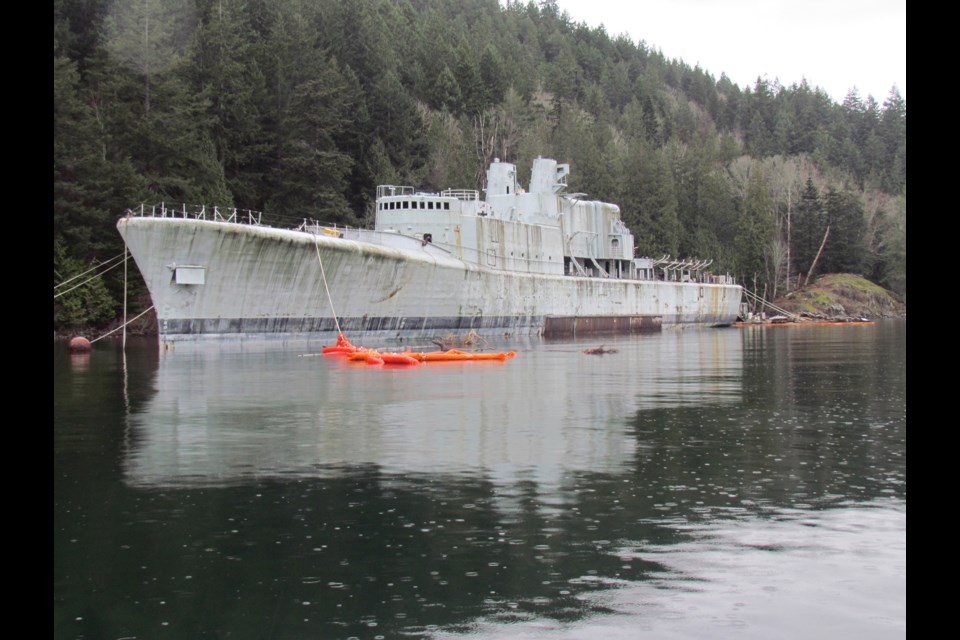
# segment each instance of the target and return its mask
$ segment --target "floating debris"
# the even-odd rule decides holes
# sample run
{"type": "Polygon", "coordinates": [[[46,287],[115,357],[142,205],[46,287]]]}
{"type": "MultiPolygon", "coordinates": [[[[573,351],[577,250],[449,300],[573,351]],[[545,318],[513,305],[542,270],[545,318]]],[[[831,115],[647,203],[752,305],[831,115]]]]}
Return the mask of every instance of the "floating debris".
{"type": "Polygon", "coordinates": [[[452,334],[439,338],[435,338],[430,341],[435,344],[445,351],[456,348],[486,345],[486,341],[476,330],[472,329],[461,337],[452,334]]]}
{"type": "Polygon", "coordinates": [[[604,345],[600,345],[599,347],[584,349],[583,353],[590,355],[600,355],[617,353],[619,351],[615,349],[605,349],[604,345]]]}

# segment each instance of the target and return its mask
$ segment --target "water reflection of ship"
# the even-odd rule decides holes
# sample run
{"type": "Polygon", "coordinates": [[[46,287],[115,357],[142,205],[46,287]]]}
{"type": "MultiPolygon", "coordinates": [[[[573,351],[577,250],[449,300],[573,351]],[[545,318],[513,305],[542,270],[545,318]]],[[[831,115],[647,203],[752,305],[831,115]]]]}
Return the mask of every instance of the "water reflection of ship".
{"type": "Polygon", "coordinates": [[[300,357],[305,351],[274,346],[253,353],[248,346],[210,346],[161,355],[156,377],[156,394],[131,416],[132,443],[125,462],[126,482],[138,486],[226,485],[266,478],[325,477],[343,474],[358,466],[375,465],[383,475],[471,473],[498,484],[510,484],[521,478],[556,486],[565,473],[580,471],[620,472],[632,465],[637,444],[629,420],[642,410],[675,406],[727,404],[740,401],[742,357],[740,334],[731,330],[693,330],[620,340],[617,355],[586,356],[580,343],[535,343],[509,363],[467,367],[457,363],[437,363],[406,371],[378,369],[320,357],[300,357]]]}

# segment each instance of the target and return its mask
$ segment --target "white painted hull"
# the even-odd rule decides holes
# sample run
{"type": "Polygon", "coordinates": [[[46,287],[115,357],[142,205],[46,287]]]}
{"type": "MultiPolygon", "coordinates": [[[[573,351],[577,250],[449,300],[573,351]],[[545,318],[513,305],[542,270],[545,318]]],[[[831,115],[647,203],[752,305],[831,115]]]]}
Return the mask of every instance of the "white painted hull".
{"type": "Polygon", "coordinates": [[[529,274],[490,269],[464,262],[431,247],[403,249],[291,230],[182,218],[128,217],[117,224],[147,284],[157,312],[161,338],[269,334],[308,334],[335,330],[334,310],[343,331],[388,333],[428,337],[464,330],[532,335],[542,334],[551,319],[580,319],[578,333],[590,327],[628,329],[644,317],[664,326],[693,324],[722,325],[735,321],[741,296],[740,286],[529,274]],[[174,276],[176,266],[202,267],[203,284],[176,284],[174,276]]]}

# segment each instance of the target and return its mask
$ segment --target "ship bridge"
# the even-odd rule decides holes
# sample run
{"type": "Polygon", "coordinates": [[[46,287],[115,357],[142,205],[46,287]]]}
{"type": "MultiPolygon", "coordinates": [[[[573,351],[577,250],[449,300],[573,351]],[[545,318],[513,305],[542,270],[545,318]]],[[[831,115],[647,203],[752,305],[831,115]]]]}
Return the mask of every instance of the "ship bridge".
{"type": "Polygon", "coordinates": [[[611,278],[636,278],[638,274],[634,261],[634,237],[622,221],[618,205],[592,200],[580,193],[567,193],[570,165],[539,157],[533,161],[528,189],[519,184],[516,165],[496,159],[488,167],[483,200],[478,191],[462,189],[427,194],[406,186],[384,185],[377,188],[377,230],[411,236],[440,246],[465,261],[491,268],[525,272],[611,278]]]}

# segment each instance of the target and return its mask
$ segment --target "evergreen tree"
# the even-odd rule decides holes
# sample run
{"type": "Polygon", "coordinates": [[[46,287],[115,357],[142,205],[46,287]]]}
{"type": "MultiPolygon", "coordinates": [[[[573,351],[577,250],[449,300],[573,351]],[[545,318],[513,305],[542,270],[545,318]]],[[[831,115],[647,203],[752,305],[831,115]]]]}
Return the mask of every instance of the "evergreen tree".
{"type": "Polygon", "coordinates": [[[486,98],[485,89],[481,80],[480,70],[469,43],[464,38],[455,52],[455,75],[460,91],[461,100],[456,113],[472,116],[482,113],[486,105],[486,98]]]}
{"type": "Polygon", "coordinates": [[[905,190],[906,178],[906,102],[894,86],[884,103],[879,128],[879,135],[884,145],[886,157],[888,161],[886,167],[886,176],[882,186],[892,193],[901,193],[905,190]]]}
{"type": "Polygon", "coordinates": [[[122,244],[115,230],[116,219],[120,212],[139,201],[145,190],[143,180],[120,145],[105,128],[113,122],[116,111],[109,89],[84,90],[75,64],[62,57],[55,57],[54,66],[54,233],[64,242],[68,254],[86,260],[98,254],[109,256],[119,251],[122,244]]]}
{"type": "Polygon", "coordinates": [[[154,76],[168,71],[179,63],[187,52],[198,25],[197,15],[192,0],[147,0],[143,2],[114,3],[105,19],[106,46],[116,60],[137,72],[143,80],[143,111],[148,117],[151,111],[154,76]]]}
{"type": "Polygon", "coordinates": [[[463,100],[459,85],[454,74],[448,66],[444,65],[439,75],[436,79],[431,94],[432,99],[431,101],[437,108],[446,110],[452,113],[459,113],[463,100]]]}
{"type": "Polygon", "coordinates": [[[271,208],[286,216],[311,218],[325,222],[354,222],[345,195],[348,177],[354,160],[338,148],[337,141],[348,126],[352,105],[346,101],[346,84],[332,63],[325,66],[320,77],[304,82],[295,89],[289,109],[284,118],[285,139],[281,148],[280,163],[281,182],[269,204],[271,208]]]}
{"type": "Polygon", "coordinates": [[[54,326],[74,328],[89,325],[101,326],[113,318],[118,304],[108,291],[101,276],[94,274],[81,275],[91,269],[82,262],[68,256],[65,244],[55,237],[54,244],[54,286],[63,285],[55,289],[54,308],[54,326]]]}
{"type": "Polygon", "coordinates": [[[765,270],[764,255],[774,237],[775,226],[774,215],[774,207],[762,172],[756,171],[750,177],[745,196],[742,203],[735,243],[737,251],[740,281],[756,287],[765,270]]]}
{"type": "Polygon", "coordinates": [[[793,267],[792,272],[803,275],[807,274],[818,251],[826,228],[826,218],[820,199],[819,194],[809,176],[803,192],[793,215],[791,256],[793,261],[793,267]]]}
{"type": "Polygon", "coordinates": [[[54,58],[54,109],[53,120],[54,132],[53,149],[54,171],[54,232],[62,235],[78,254],[83,255],[90,250],[91,233],[98,227],[96,223],[104,212],[98,204],[98,195],[92,189],[96,173],[102,169],[98,150],[97,127],[94,115],[79,97],[79,75],[74,64],[61,55],[54,58]]]}
{"type": "Polygon", "coordinates": [[[263,113],[266,109],[265,78],[256,59],[258,40],[250,36],[252,32],[240,0],[216,0],[211,5],[199,31],[193,53],[193,84],[209,102],[210,121],[210,138],[216,150],[217,163],[222,167],[228,189],[236,202],[247,207],[263,208],[262,194],[269,165],[270,138],[265,130],[263,113]]]}
{"type": "Polygon", "coordinates": [[[634,234],[638,255],[657,257],[666,254],[677,257],[679,250],[680,227],[676,189],[669,164],[662,153],[645,151],[642,146],[638,151],[632,151],[626,163],[629,179],[624,188],[624,209],[629,206],[635,211],[628,222],[634,234]]]}
{"type": "Polygon", "coordinates": [[[502,101],[507,87],[503,62],[497,50],[492,44],[488,44],[484,49],[479,62],[480,83],[482,91],[482,109],[484,110],[502,101]]]}
{"type": "Polygon", "coordinates": [[[864,240],[865,225],[863,204],[855,194],[847,190],[839,190],[831,186],[828,189],[824,204],[827,221],[831,229],[829,239],[821,258],[822,265],[821,272],[840,272],[862,274],[864,270],[865,249],[864,240]]]}
{"type": "Polygon", "coordinates": [[[878,276],[879,283],[906,297],[906,194],[896,199],[895,206],[884,228],[884,233],[880,247],[881,265],[881,270],[878,276]]]}
{"type": "Polygon", "coordinates": [[[152,82],[152,106],[149,114],[145,113],[137,131],[140,142],[135,156],[149,185],[153,198],[168,202],[205,204],[229,206],[234,202],[227,187],[223,167],[218,160],[216,147],[211,134],[214,117],[210,109],[210,102],[207,96],[193,91],[186,78],[186,66],[178,66],[173,69],[154,75],[152,82]]]}

